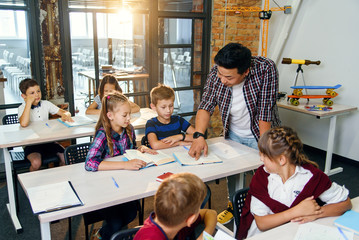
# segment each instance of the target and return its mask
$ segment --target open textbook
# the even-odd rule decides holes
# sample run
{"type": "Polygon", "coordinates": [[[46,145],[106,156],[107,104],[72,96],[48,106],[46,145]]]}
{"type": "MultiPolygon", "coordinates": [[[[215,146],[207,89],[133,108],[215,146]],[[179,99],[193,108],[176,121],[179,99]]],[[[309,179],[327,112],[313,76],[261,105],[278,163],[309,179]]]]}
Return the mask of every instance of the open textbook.
{"type": "Polygon", "coordinates": [[[63,209],[71,207],[83,205],[83,203],[80,199],[72,185],[70,181],[64,181],[58,183],[50,184],[29,188],[27,191],[28,197],[30,201],[31,206],[34,213],[35,214],[54,211],[63,209]]]}
{"type": "Polygon", "coordinates": [[[159,150],[157,150],[158,154],[153,155],[153,154],[146,153],[142,153],[138,150],[126,150],[126,152],[124,155],[128,160],[137,159],[139,159],[146,162],[147,163],[146,167],[152,166],[153,165],[157,165],[155,166],[166,164],[172,162],[174,162],[174,158],[166,154],[159,150]]]}
{"type": "Polygon", "coordinates": [[[188,165],[199,165],[204,164],[219,163],[223,162],[218,156],[211,152],[208,152],[208,154],[205,158],[203,155],[197,160],[196,159],[191,157],[188,153],[188,151],[177,151],[173,153],[173,155],[178,163],[179,163],[183,166],[188,165]]]}
{"type": "Polygon", "coordinates": [[[61,118],[57,119],[57,120],[62,123],[66,126],[69,127],[73,127],[85,125],[96,123],[96,121],[88,117],[84,116],[74,116],[76,117],[72,117],[74,121],[75,122],[69,122],[65,121],[65,122],[60,119],[61,118]]]}

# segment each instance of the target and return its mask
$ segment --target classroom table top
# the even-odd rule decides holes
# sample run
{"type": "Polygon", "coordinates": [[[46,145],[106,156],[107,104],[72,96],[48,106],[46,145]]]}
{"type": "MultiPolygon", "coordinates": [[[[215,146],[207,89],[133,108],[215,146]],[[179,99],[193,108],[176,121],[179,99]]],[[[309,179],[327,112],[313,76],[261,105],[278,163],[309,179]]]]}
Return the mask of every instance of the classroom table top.
{"type": "MultiPolygon", "coordinates": [[[[36,186],[64,181],[70,181],[76,190],[80,198],[84,202],[84,206],[70,208],[48,213],[40,214],[39,219],[41,223],[44,223],[52,221],[119,204],[126,202],[143,198],[154,195],[160,183],[156,181],[156,177],[166,172],[178,173],[181,172],[190,172],[195,174],[201,178],[205,182],[241,173],[258,168],[262,163],[259,158],[258,151],[245,146],[233,141],[220,137],[207,140],[209,144],[220,142],[226,142],[242,155],[233,158],[223,159],[223,163],[209,164],[190,166],[182,166],[176,162],[163,165],[146,168],[138,171],[120,170],[89,172],[84,169],[84,163],[75,164],[32,172],[19,174],[19,181],[25,191],[29,188],[36,186]],[[112,177],[117,181],[119,188],[115,187],[112,177]]],[[[166,153],[170,155],[175,151],[189,151],[181,146],[163,150],[166,153]]],[[[123,158],[120,156],[110,159],[117,162],[123,158]]]]}
{"type": "MultiPolygon", "coordinates": [[[[92,123],[92,124],[74,127],[67,127],[56,119],[51,120],[31,122],[28,127],[21,127],[20,124],[0,125],[0,148],[14,147],[28,145],[37,144],[81,137],[92,136],[94,133],[96,123],[92,123]]],[[[144,128],[147,121],[151,118],[157,116],[156,112],[148,108],[141,108],[140,112],[132,114],[131,124],[133,125],[135,129],[139,129],[144,128]]],[[[99,115],[85,115],[88,117],[96,121],[97,121],[99,115]]]]}

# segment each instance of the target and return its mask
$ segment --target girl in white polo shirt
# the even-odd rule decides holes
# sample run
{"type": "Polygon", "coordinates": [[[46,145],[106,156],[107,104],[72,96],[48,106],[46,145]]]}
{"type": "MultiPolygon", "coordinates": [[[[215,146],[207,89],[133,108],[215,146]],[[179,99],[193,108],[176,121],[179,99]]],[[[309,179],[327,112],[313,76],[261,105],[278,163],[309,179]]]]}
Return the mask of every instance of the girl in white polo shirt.
{"type": "Polygon", "coordinates": [[[295,131],[287,127],[277,127],[269,130],[260,137],[258,144],[261,160],[264,164],[256,172],[251,182],[250,187],[241,218],[237,239],[245,238],[281,225],[290,221],[294,222],[303,223],[309,222],[319,218],[340,215],[351,208],[351,202],[348,196],[349,192],[345,187],[330,181],[327,175],[318,169],[317,163],[310,161],[304,153],[302,143],[295,131]]]}

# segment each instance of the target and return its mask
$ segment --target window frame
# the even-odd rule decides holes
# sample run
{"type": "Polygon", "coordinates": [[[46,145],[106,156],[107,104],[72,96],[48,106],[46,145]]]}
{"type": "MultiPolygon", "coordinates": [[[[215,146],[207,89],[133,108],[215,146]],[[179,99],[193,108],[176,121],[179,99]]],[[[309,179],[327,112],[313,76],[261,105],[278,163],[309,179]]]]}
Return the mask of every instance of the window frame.
{"type": "MultiPolygon", "coordinates": [[[[211,16],[211,1],[203,1],[203,12],[185,12],[159,11],[158,0],[149,0],[148,5],[148,10],[138,10],[133,13],[148,14],[148,34],[146,39],[146,64],[150,76],[148,84],[149,87],[147,91],[125,94],[132,97],[141,96],[149,96],[150,90],[158,84],[159,74],[159,62],[158,49],[163,48],[191,48],[192,54],[194,53],[194,26],[196,18],[203,20],[202,31],[202,54],[201,59],[203,68],[199,71],[193,72],[193,58],[191,61],[191,86],[174,88],[175,91],[200,90],[200,96],[202,96],[203,89],[209,69],[211,16]],[[161,18],[182,18],[192,19],[192,39],[191,44],[159,44],[158,39],[158,25],[161,18]],[[197,86],[192,86],[193,74],[201,75],[201,84],[197,86]],[[149,56],[151,56],[151,61],[149,61],[149,56]]],[[[68,8],[68,0],[64,1],[59,1],[59,10],[62,14],[60,17],[62,54],[63,58],[63,70],[64,78],[69,80],[65,82],[66,86],[65,99],[70,102],[70,111],[74,114],[74,104],[73,83],[71,53],[71,48],[70,29],[69,16],[70,12],[91,12],[93,17],[93,35],[94,65],[96,78],[95,83],[96,87],[99,86],[99,76],[98,43],[97,22],[96,13],[116,13],[117,9],[68,8]]],[[[191,112],[181,113],[180,116],[187,116],[196,115],[196,110],[191,112]]]]}

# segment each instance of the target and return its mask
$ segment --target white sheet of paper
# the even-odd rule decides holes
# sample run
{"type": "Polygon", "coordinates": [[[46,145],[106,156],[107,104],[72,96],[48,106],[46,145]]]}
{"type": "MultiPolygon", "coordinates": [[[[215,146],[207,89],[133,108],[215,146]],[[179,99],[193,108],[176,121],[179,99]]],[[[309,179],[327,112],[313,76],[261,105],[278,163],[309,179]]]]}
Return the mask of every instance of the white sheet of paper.
{"type": "Polygon", "coordinates": [[[219,143],[216,143],[208,145],[208,147],[210,151],[218,156],[225,158],[230,158],[237,157],[239,156],[247,153],[246,151],[235,149],[229,145],[221,142],[217,142],[219,143]]]}
{"type": "Polygon", "coordinates": [[[6,142],[18,142],[19,140],[24,141],[22,140],[27,140],[39,138],[39,135],[35,133],[32,129],[22,129],[19,131],[18,131],[0,132],[0,138],[2,139],[6,139],[6,142]]]}
{"type": "MultiPolygon", "coordinates": [[[[345,238],[340,234],[339,230],[335,227],[327,226],[311,222],[299,225],[296,235],[294,239],[295,240],[315,240],[319,239],[332,240],[345,240],[345,238]]],[[[352,240],[354,235],[354,234],[347,231],[343,231],[346,236],[348,240],[352,240]]]]}
{"type": "Polygon", "coordinates": [[[52,209],[71,206],[82,205],[82,202],[79,200],[74,191],[71,187],[68,181],[64,181],[62,182],[34,187],[28,189],[27,191],[29,200],[34,213],[38,213],[51,210],[52,209]]]}
{"type": "Polygon", "coordinates": [[[66,121],[65,124],[66,125],[70,126],[72,127],[85,125],[94,123],[96,122],[95,120],[90,118],[86,116],[79,116],[81,115],[72,117],[74,121],[75,122],[70,122],[66,121]]]}
{"type": "Polygon", "coordinates": [[[235,238],[234,238],[223,231],[219,229],[218,229],[217,233],[215,235],[214,239],[217,240],[235,240],[235,238]]]}

